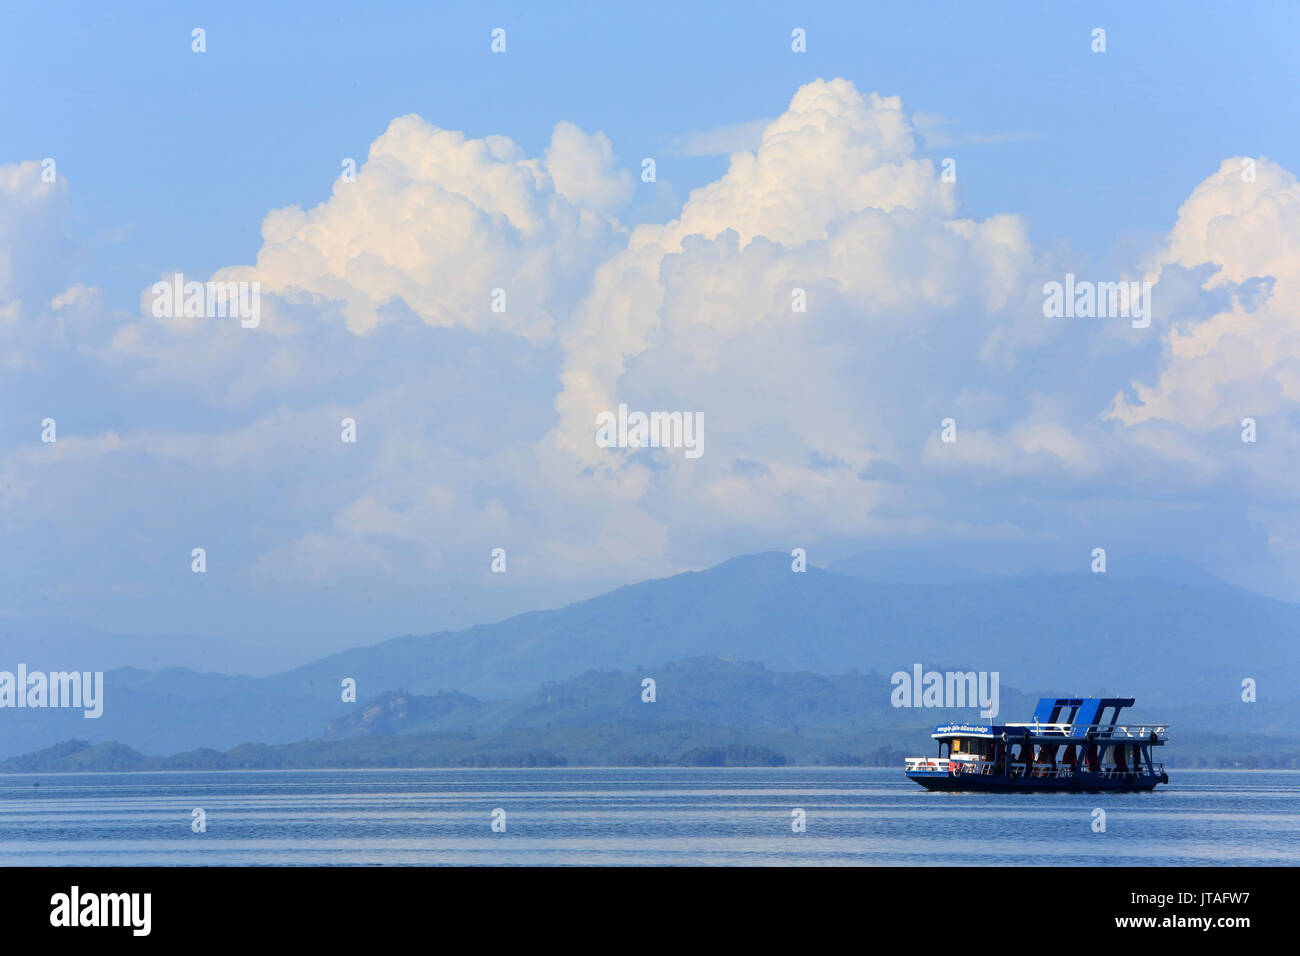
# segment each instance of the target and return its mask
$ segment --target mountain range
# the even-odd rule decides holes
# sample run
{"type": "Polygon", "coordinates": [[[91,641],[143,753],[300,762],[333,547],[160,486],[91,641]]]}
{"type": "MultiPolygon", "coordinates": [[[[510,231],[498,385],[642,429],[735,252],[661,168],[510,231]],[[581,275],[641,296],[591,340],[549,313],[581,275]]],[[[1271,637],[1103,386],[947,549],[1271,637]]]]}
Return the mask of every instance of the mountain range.
{"type": "MultiPolygon", "coordinates": [[[[838,731],[889,725],[888,675],[913,669],[997,671],[1004,688],[1015,688],[998,718],[1024,719],[1017,709],[1039,694],[1134,695],[1138,715],[1173,721],[1176,712],[1208,728],[1225,724],[1260,733],[1290,733],[1300,669],[1294,636],[1300,632],[1300,608],[1158,562],[1139,565],[1152,573],[998,575],[938,562],[899,561],[890,581],[888,555],[877,554],[796,573],[786,553],[740,556],[710,569],[634,584],[558,609],[533,612],[455,632],[403,636],[330,655],[301,666],[260,677],[201,672],[184,668],[107,670],[104,713],[97,721],[59,710],[0,710],[0,758],[30,752],[71,738],[119,742],[147,753],[173,753],[202,747],[224,749],[250,741],[278,744],[337,736],[385,694],[434,699],[481,722],[485,711],[514,699],[516,726],[546,724],[522,704],[546,685],[594,672],[622,672],[636,677],[626,704],[640,720],[640,678],[656,678],[662,703],[694,696],[698,706],[675,717],[743,728],[756,707],[770,728],[780,724],[769,699],[698,670],[694,689],[673,680],[675,663],[703,657],[761,664],[768,674],[792,675],[785,689],[806,710],[819,699],[839,701],[838,731]],[[817,677],[859,681],[847,696],[816,687],[817,677]],[[1242,680],[1256,680],[1259,704],[1242,703],[1242,680]],[[348,677],[356,682],[357,702],[343,702],[340,685],[348,677]],[[711,694],[718,704],[711,712],[702,702],[711,694]]],[[[45,666],[84,669],[82,661],[66,659],[45,666]]],[[[594,724],[619,715],[591,712],[582,719],[594,724]]],[[[415,732],[436,727],[435,721],[396,731],[415,732]]]]}

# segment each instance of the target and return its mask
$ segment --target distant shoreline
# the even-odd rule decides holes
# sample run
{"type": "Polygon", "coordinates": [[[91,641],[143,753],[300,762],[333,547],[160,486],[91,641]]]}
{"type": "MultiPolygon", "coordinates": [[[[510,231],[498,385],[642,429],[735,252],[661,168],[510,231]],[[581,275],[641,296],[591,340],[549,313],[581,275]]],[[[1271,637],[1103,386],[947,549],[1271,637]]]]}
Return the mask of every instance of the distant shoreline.
{"type": "MultiPolygon", "coordinates": [[[[793,738],[773,733],[747,732],[745,741],[734,740],[741,732],[724,728],[693,728],[692,740],[673,733],[679,749],[669,755],[643,748],[586,745],[585,754],[580,733],[612,738],[613,728],[602,726],[594,728],[562,728],[501,736],[476,737],[465,734],[429,734],[358,737],[277,745],[244,744],[224,752],[204,748],[164,757],[151,757],[117,742],[94,744],[76,738],[33,753],[0,760],[0,774],[115,773],[311,770],[353,770],[610,769],[701,768],[902,769],[905,752],[888,746],[855,753],[835,747],[846,738],[793,738]],[[775,747],[796,740],[814,759],[793,757],[775,747]],[[733,736],[729,743],[696,743],[711,733],[722,739],[733,736]]],[[[1172,773],[1200,771],[1279,771],[1299,769],[1293,766],[1269,766],[1261,755],[1246,754],[1230,764],[1221,756],[1222,765],[1211,766],[1208,758],[1194,753],[1177,755],[1187,764],[1195,761],[1203,765],[1193,766],[1165,760],[1172,773]]],[[[619,741],[628,744],[638,737],[630,732],[619,741]]]]}

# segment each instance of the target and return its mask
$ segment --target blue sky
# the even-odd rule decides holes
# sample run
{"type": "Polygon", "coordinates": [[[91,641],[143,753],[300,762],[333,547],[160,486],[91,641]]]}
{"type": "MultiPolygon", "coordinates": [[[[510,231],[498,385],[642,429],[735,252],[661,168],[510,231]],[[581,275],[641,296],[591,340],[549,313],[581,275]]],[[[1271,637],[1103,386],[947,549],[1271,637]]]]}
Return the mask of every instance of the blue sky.
{"type": "MultiPolygon", "coordinates": [[[[847,77],[861,89],[900,95],[911,109],[951,119],[955,136],[1026,134],[1034,139],[927,150],[934,157],[960,153],[963,208],[976,217],[1013,210],[1029,217],[1035,242],[1069,241],[1095,258],[1164,230],[1189,189],[1223,156],[1263,154],[1292,169],[1300,156],[1293,42],[1300,14],[1292,3],[1253,4],[1249,15],[1211,4],[958,4],[938,16],[903,5],[825,5],[664,4],[644,13],[624,5],[548,5],[547,13],[506,5],[384,4],[323,14],[315,4],[58,4],[4,9],[0,48],[12,88],[31,87],[0,105],[5,163],[53,154],[79,185],[76,221],[87,247],[84,275],[132,300],[141,277],[170,266],[202,273],[255,255],[261,218],[270,207],[324,200],[340,156],[360,156],[393,117],[414,111],[437,125],[479,136],[504,132],[534,155],[561,118],[607,134],[628,166],[694,132],[779,114],[798,85],[819,77],[847,77]],[[495,25],[508,30],[508,56],[488,55],[488,34],[495,25]],[[789,31],[795,24],[809,31],[808,54],[789,56],[789,31]],[[188,31],[198,24],[209,32],[208,54],[190,53],[188,31]],[[1088,35],[1096,25],[1108,29],[1108,53],[1092,55],[1088,35]]],[[[673,159],[660,167],[681,197],[726,170],[726,156],[673,159]]]]}
{"type": "Polygon", "coordinates": [[[119,630],[198,632],[327,648],[488,619],[755,550],[804,544],[818,563],[877,542],[919,541],[1058,565],[1101,541],[1121,553],[1165,549],[1247,586],[1295,600],[1300,534],[1287,463],[1296,422],[1288,311],[1300,129],[1294,97],[1296,6],[987,4],[980,8],[747,5],[368,7],[232,4],[9,5],[0,14],[0,168],[56,158],[56,189],[16,171],[0,211],[0,310],[7,307],[0,468],[11,483],[0,517],[10,544],[0,611],[95,620],[119,630]],[[521,180],[539,229],[522,228],[507,195],[479,202],[480,228],[443,247],[437,222],[404,233],[401,219],[436,190],[474,189],[420,164],[455,151],[433,128],[513,140],[520,157],[464,173],[493,184],[542,162],[548,181],[521,180]],[[172,270],[197,278],[253,264],[273,301],[267,336],[237,339],[215,326],[180,338],[141,319],[143,292],[172,270]],[[664,455],[597,459],[573,444],[597,398],[704,411],[718,452],[708,476],[664,455]],[[1159,276],[1152,333],[1043,326],[1037,288],[1067,271],[1107,279],[1159,276]],[[331,201],[343,157],[364,161],[384,136],[402,180],[324,210],[323,246],[289,216],[267,236],[269,213],[331,201]],[[745,180],[718,149],[759,150],[763,120],[827,114],[853,131],[846,140],[797,136],[745,180]],[[854,192],[871,170],[956,158],[955,187],[854,192]],[[526,316],[457,318],[480,293],[445,289],[480,268],[486,286],[523,281],[526,316]],[[810,322],[783,328],[749,292],[783,275],[814,290],[810,322]],[[925,437],[951,409],[968,440],[956,465],[925,437]],[[306,249],[404,273],[339,277],[308,263],[306,249]],[[1235,422],[1252,410],[1266,425],[1255,461],[1236,459],[1235,422]],[[1260,160],[1259,192],[1234,190],[1225,160],[1260,160]],[[58,418],[62,458],[40,461],[36,422],[58,418]],[[338,418],[360,407],[362,439],[350,459],[337,440],[338,418]],[[644,223],[664,231],[640,234],[665,252],[649,266],[628,251],[632,228],[644,223]],[[1203,357],[1172,358],[1176,336],[1198,327],[1208,345],[1203,357]],[[517,557],[504,577],[488,574],[484,555],[498,543],[517,557]],[[915,288],[888,289],[870,277],[916,266],[915,288]],[[996,224],[950,248],[950,220],[996,224]],[[207,546],[211,571],[190,574],[190,544],[207,546]],[[874,140],[898,115],[910,144],[874,140]],[[691,193],[713,184],[720,197],[682,213],[691,193]],[[664,298],[646,313],[639,268],[664,298]],[[1253,299],[1251,280],[1278,282],[1270,303],[1253,299]],[[802,114],[791,101],[818,80],[848,85],[816,88],[802,114]],[[507,54],[489,53],[491,28],[507,30],[507,54]],[[1266,337],[1241,336],[1240,322],[1272,323],[1266,337]],[[808,53],[790,52],[791,28],[807,30],[808,53]],[[657,184],[638,181],[645,156],[657,159],[657,184]],[[764,404],[786,374],[805,384],[764,404]],[[840,189],[802,188],[812,168],[840,189]],[[206,29],[207,53],[190,52],[193,27],[206,29]],[[1105,54],[1090,51],[1092,28],[1107,30],[1105,54]],[[1194,397],[1199,382],[1220,398],[1212,409],[1194,397]],[[1201,213],[1179,211],[1202,185],[1201,213]],[[413,113],[424,125],[389,126],[413,113]]]}

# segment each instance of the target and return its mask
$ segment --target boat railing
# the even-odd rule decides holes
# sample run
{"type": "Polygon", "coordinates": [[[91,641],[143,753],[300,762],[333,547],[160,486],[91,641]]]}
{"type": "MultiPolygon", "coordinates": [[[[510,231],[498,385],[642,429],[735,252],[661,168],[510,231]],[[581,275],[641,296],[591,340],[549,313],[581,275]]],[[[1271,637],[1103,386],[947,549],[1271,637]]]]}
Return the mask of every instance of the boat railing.
{"type": "MultiPolygon", "coordinates": [[[[1094,770],[1063,764],[1013,762],[1007,765],[1005,770],[1006,776],[1054,779],[1071,779],[1081,772],[1098,779],[1122,779],[1132,775],[1149,776],[1145,767],[1123,769],[1116,767],[1106,767],[1094,770]]],[[[959,760],[951,761],[947,758],[927,757],[905,758],[905,772],[950,772],[950,764],[955,765],[957,774],[998,775],[1004,772],[999,761],[983,760],[959,760]]],[[[1164,772],[1164,764],[1152,764],[1152,772],[1157,775],[1164,772]]]]}
{"type": "MultiPolygon", "coordinates": [[[[951,763],[961,768],[962,772],[973,772],[970,768],[993,765],[963,756],[954,756],[952,757],[911,757],[905,758],[905,768],[906,772],[923,771],[948,771],[951,763]]],[[[980,772],[988,772],[986,769],[980,772]]]]}
{"type": "MultiPolygon", "coordinates": [[[[1014,777],[1070,778],[1075,776],[1080,772],[1078,767],[1067,765],[1035,764],[1013,763],[1008,766],[1008,775],[1014,777]]],[[[1083,768],[1082,772],[1099,779],[1122,779],[1132,776],[1150,776],[1145,767],[1123,769],[1116,767],[1107,767],[1095,770],[1083,768]]],[[[1164,771],[1163,764],[1153,764],[1153,774],[1158,775],[1164,771]]]]}
{"type": "MultiPolygon", "coordinates": [[[[954,759],[947,757],[907,757],[905,761],[905,772],[951,772],[955,769],[956,774],[999,775],[1003,773],[1011,777],[1022,777],[1068,779],[1082,772],[1092,777],[1102,779],[1122,779],[1132,775],[1145,776],[1150,775],[1144,766],[1124,769],[1112,766],[1095,769],[1068,764],[1014,762],[1007,764],[1004,771],[1000,761],[979,759],[954,759]]],[[[1151,773],[1158,775],[1164,772],[1164,764],[1153,762],[1151,773]]]]}
{"type": "Polygon", "coordinates": [[[1036,734],[1060,735],[1069,738],[1082,738],[1090,734],[1095,739],[1150,740],[1153,734],[1157,740],[1163,741],[1167,739],[1168,723],[1150,723],[1122,725],[1067,723],[1044,723],[1032,722],[1008,723],[1007,727],[1028,728],[1036,734]]]}
{"type": "Polygon", "coordinates": [[[910,757],[905,759],[906,772],[941,771],[947,771],[948,759],[920,757],[910,757]]]}

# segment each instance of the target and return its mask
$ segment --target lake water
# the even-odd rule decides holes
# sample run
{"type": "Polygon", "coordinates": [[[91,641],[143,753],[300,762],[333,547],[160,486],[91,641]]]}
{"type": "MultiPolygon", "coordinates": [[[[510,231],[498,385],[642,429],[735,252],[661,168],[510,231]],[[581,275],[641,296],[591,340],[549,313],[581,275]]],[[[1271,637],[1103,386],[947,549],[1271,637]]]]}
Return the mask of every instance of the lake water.
{"type": "Polygon", "coordinates": [[[560,768],[556,769],[382,770],[0,775],[0,865],[447,864],[963,865],[972,864],[1240,865],[1300,863],[1300,772],[1171,770],[1171,784],[1150,794],[949,795],[924,791],[893,769],[560,768]],[[191,830],[192,809],[206,810],[206,833],[191,830]],[[806,833],[791,832],[794,808],[806,813],[806,833]],[[492,832],[492,813],[505,809],[505,833],[492,832]],[[1093,832],[1095,808],[1106,810],[1105,832],[1093,832]]]}

